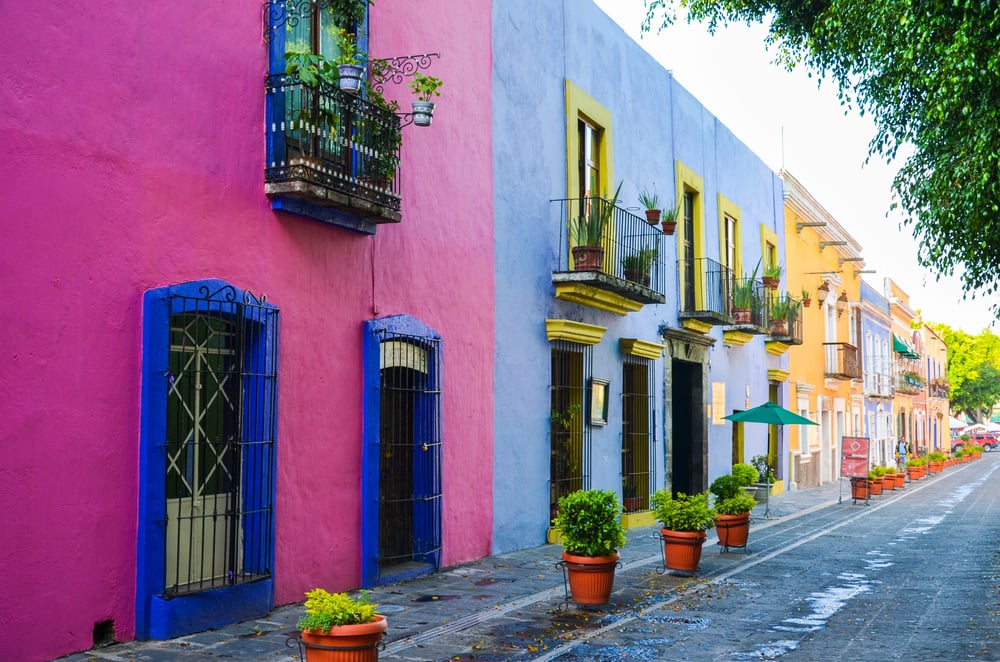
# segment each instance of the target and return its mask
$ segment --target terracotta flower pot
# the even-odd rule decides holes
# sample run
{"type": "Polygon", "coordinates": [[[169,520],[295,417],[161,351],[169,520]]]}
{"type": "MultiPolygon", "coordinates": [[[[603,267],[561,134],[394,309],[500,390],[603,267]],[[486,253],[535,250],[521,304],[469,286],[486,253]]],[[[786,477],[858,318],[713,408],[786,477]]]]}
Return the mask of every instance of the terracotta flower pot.
{"type": "Polygon", "coordinates": [[[871,495],[882,495],[882,482],[880,478],[875,480],[868,480],[868,485],[869,491],[871,495]]]}
{"type": "Polygon", "coordinates": [[[895,478],[894,474],[886,474],[882,476],[882,485],[883,491],[890,491],[895,489],[895,478]]]}
{"type": "Polygon", "coordinates": [[[895,488],[898,489],[905,487],[905,482],[906,474],[898,470],[895,474],[895,488]]]}
{"type": "Polygon", "coordinates": [[[676,221],[668,221],[664,220],[661,225],[663,233],[667,235],[673,235],[675,231],[676,225],[676,221]]]}
{"type": "Polygon", "coordinates": [[[327,634],[317,630],[304,630],[301,634],[307,662],[376,662],[378,658],[378,651],[376,647],[387,629],[387,622],[384,616],[376,614],[374,622],[354,625],[332,626],[327,634]]]}
{"type": "Polygon", "coordinates": [[[656,225],[660,223],[661,215],[663,210],[657,209],[646,209],[645,213],[647,221],[650,225],[656,225]]]}
{"type": "Polygon", "coordinates": [[[748,308],[733,308],[732,310],[734,322],[736,324],[749,324],[751,320],[751,310],[748,308]]]}
{"type": "Polygon", "coordinates": [[[851,478],[852,499],[858,499],[865,500],[869,498],[868,480],[864,478],[851,478]]]}
{"type": "Polygon", "coordinates": [[[699,567],[703,544],[708,537],[705,531],[690,532],[669,530],[664,528],[660,530],[664,548],[665,565],[669,569],[687,572],[694,574],[699,567]]]}
{"type": "Polygon", "coordinates": [[[604,256],[604,248],[601,246],[573,246],[572,251],[574,262],[574,269],[577,271],[602,271],[604,256]]]}
{"type": "Polygon", "coordinates": [[[716,528],[720,545],[725,548],[732,547],[746,547],[748,539],[750,511],[744,513],[733,515],[718,515],[715,521],[716,528]]]}
{"type": "Polygon", "coordinates": [[[609,556],[593,557],[574,555],[564,551],[562,555],[565,564],[572,600],[577,603],[584,604],[605,604],[609,602],[613,587],[615,570],[621,555],[617,553],[609,556]]]}

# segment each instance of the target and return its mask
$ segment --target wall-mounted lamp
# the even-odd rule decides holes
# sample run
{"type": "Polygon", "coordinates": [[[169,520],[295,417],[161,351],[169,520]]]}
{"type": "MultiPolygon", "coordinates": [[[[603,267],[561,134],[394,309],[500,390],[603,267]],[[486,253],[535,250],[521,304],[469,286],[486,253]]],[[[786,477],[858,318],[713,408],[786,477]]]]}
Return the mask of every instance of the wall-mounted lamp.
{"type": "Polygon", "coordinates": [[[818,305],[822,306],[829,293],[829,284],[827,281],[823,281],[817,290],[817,297],[818,305]]]}
{"type": "Polygon", "coordinates": [[[847,308],[848,300],[847,296],[846,291],[843,291],[837,299],[836,306],[838,317],[840,317],[847,308]]]}

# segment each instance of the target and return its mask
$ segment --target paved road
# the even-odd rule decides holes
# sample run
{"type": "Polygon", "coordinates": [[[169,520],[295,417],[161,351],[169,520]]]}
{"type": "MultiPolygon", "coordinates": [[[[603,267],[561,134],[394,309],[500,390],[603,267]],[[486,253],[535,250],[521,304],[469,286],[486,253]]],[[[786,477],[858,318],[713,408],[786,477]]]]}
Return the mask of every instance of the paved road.
{"type": "MultiPolygon", "coordinates": [[[[725,552],[707,543],[699,575],[693,579],[662,572],[660,546],[653,528],[630,531],[611,606],[592,608],[566,603],[557,547],[546,546],[488,558],[409,583],[376,589],[372,594],[391,623],[381,661],[556,660],[563,662],[638,660],[960,660],[1000,660],[998,572],[1000,453],[993,453],[873,500],[869,506],[852,504],[848,487],[835,485],[783,495],[770,504],[772,518],[764,520],[761,506],[756,509],[748,552],[725,552]]],[[[64,658],[70,662],[187,659],[289,660],[298,658],[298,650],[284,645],[302,611],[299,604],[276,609],[269,617],[167,642],[134,642],[64,658]]]]}

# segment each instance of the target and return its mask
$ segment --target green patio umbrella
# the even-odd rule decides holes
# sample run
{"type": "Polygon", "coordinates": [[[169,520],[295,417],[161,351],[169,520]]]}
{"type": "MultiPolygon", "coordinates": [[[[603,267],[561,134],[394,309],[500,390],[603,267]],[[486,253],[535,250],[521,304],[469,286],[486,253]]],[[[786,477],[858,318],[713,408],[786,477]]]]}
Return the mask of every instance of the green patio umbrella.
{"type": "Polygon", "coordinates": [[[759,406],[743,411],[735,413],[722,417],[735,422],[755,422],[776,425],[794,424],[811,425],[818,425],[812,421],[772,402],[767,402],[759,406]]]}

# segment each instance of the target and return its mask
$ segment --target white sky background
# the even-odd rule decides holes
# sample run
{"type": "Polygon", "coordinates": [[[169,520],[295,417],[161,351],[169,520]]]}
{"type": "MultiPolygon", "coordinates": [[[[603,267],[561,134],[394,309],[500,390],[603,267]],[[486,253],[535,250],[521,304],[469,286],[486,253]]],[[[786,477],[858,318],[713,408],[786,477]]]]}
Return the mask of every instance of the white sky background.
{"type": "Polygon", "coordinates": [[[990,310],[991,299],[982,296],[962,302],[963,289],[957,277],[935,281],[933,274],[917,265],[917,245],[909,229],[899,229],[898,216],[885,218],[892,200],[891,186],[896,170],[875,157],[865,166],[869,142],[875,133],[872,122],[852,109],[846,117],[830,80],[818,87],[801,66],[790,74],[773,62],[775,49],[765,49],[766,26],[737,24],[719,28],[713,37],[703,24],[680,21],[659,33],[640,35],[640,27],[645,11],[642,0],[595,0],[597,5],[667,69],[673,70],[674,77],[775,171],[783,167],[793,174],[861,245],[866,268],[878,271],[863,277],[880,292],[887,276],[909,293],[911,308],[921,311],[925,321],[941,322],[974,334],[996,322],[990,310]]]}

